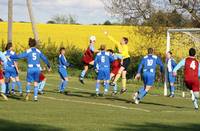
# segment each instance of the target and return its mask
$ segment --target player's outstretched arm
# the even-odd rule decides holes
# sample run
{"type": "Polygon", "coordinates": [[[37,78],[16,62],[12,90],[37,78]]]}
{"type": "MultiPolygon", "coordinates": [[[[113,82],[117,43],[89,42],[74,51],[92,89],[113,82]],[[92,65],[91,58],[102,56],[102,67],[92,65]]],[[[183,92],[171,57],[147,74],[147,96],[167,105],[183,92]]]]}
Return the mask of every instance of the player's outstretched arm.
{"type": "Polygon", "coordinates": [[[50,68],[50,64],[46,56],[42,53],[40,53],[40,58],[44,61],[47,66],[50,72],[51,66],[50,68]]]}
{"type": "Polygon", "coordinates": [[[26,52],[22,52],[24,53],[21,53],[17,55],[17,54],[10,56],[10,58],[15,60],[20,59],[26,58],[28,55],[28,53],[26,52]]]}
{"type": "Polygon", "coordinates": [[[61,59],[61,63],[67,67],[71,66],[70,65],[70,64],[62,54],[61,59]]]}
{"type": "Polygon", "coordinates": [[[173,75],[176,76],[177,75],[177,71],[182,67],[185,65],[185,59],[184,59],[180,61],[173,70],[173,75]]]}
{"type": "Polygon", "coordinates": [[[106,30],[104,33],[111,41],[117,45],[118,49],[122,48],[121,47],[120,42],[119,42],[116,40],[110,35],[109,34],[106,30]]]}

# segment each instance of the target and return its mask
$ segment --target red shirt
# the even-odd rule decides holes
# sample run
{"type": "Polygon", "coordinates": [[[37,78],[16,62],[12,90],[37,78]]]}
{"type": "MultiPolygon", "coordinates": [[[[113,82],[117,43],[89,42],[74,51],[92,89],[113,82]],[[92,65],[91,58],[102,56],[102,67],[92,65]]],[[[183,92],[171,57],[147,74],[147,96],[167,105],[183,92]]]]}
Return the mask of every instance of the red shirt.
{"type": "Polygon", "coordinates": [[[94,60],[94,52],[91,51],[89,47],[88,47],[84,54],[83,59],[82,59],[84,63],[88,64],[94,60]]]}
{"type": "Polygon", "coordinates": [[[196,80],[194,81],[198,80],[198,75],[199,63],[197,59],[192,57],[188,57],[187,59],[186,57],[185,64],[184,73],[185,77],[184,75],[186,81],[187,81],[196,80]]]}

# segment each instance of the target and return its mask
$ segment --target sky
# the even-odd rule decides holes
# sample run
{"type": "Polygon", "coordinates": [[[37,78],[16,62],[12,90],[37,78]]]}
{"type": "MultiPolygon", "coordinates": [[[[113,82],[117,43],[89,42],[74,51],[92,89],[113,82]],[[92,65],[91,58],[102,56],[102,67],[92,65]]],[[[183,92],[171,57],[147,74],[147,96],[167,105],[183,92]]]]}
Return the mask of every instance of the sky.
{"type": "MultiPolygon", "coordinates": [[[[101,0],[32,0],[33,6],[34,15],[38,23],[45,23],[49,20],[54,16],[58,14],[71,14],[76,16],[78,21],[78,23],[85,24],[102,23],[107,20],[111,19],[104,8],[104,6],[101,0]]],[[[29,21],[29,18],[26,5],[26,0],[13,0],[14,2],[14,21],[29,21]]],[[[5,22],[7,19],[7,6],[8,0],[0,0],[0,17],[1,19],[2,17],[5,22]]]]}

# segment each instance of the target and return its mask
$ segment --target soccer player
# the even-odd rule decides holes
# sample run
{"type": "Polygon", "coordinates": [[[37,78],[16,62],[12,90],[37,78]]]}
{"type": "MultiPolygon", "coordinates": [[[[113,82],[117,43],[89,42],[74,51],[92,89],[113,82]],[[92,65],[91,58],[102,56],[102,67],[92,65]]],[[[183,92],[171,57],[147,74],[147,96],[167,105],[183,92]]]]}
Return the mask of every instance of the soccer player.
{"type": "Polygon", "coordinates": [[[172,52],[170,51],[168,52],[167,53],[167,72],[168,76],[167,74],[169,84],[170,86],[170,93],[169,97],[173,98],[175,95],[175,88],[174,84],[176,80],[176,78],[177,77],[173,76],[173,70],[177,64],[176,63],[172,56],[172,52]]]}
{"type": "Polygon", "coordinates": [[[135,93],[133,99],[135,100],[135,104],[139,104],[139,103],[146,95],[152,87],[154,83],[155,80],[156,70],[157,65],[161,66],[160,67],[160,76],[162,72],[163,74],[164,72],[164,66],[161,60],[158,56],[154,55],[153,54],[154,50],[151,48],[149,48],[148,51],[148,55],[144,57],[139,65],[138,72],[135,78],[136,79],[140,79],[141,75],[142,72],[143,74],[143,78],[144,86],[140,88],[138,92],[135,93]]]}
{"type": "Polygon", "coordinates": [[[110,63],[114,61],[114,57],[110,53],[105,51],[106,50],[106,46],[105,45],[101,45],[100,50],[101,50],[97,55],[94,62],[94,66],[97,71],[97,75],[96,90],[96,95],[99,96],[100,92],[100,83],[102,79],[104,82],[104,94],[105,96],[108,92],[109,88],[110,72],[110,63]]]}
{"type": "Polygon", "coordinates": [[[22,87],[19,77],[18,72],[19,74],[18,65],[17,67],[17,62],[9,57],[17,54],[13,51],[13,48],[12,43],[8,43],[6,47],[6,52],[5,50],[4,54],[7,58],[8,61],[7,64],[8,65],[4,73],[6,84],[6,92],[8,95],[10,91],[9,86],[10,80],[12,80],[12,85],[11,83],[12,87],[11,92],[13,94],[15,94],[15,85],[19,86],[18,87],[18,90],[20,94],[21,97],[22,95],[22,87]]]}
{"type": "Polygon", "coordinates": [[[89,65],[94,65],[94,54],[98,52],[99,51],[94,49],[96,48],[94,46],[96,42],[96,38],[95,36],[91,36],[90,38],[90,42],[89,46],[85,52],[83,58],[82,57],[82,61],[84,64],[84,69],[81,73],[79,80],[83,85],[84,83],[84,79],[89,67],[89,65]]]}
{"type": "Polygon", "coordinates": [[[26,99],[28,101],[30,96],[31,84],[32,83],[34,83],[34,101],[38,101],[38,88],[39,76],[41,71],[40,70],[41,65],[40,64],[40,59],[41,59],[45,62],[47,66],[49,71],[50,71],[50,65],[47,58],[44,55],[40,50],[35,47],[36,45],[37,44],[35,39],[29,38],[29,46],[30,48],[24,52],[18,55],[10,56],[11,59],[22,59],[22,58],[26,59],[28,64],[27,75],[27,79],[26,94],[27,92],[25,100],[26,99]]]}
{"type": "Polygon", "coordinates": [[[44,71],[42,68],[40,69],[41,71],[39,78],[38,91],[38,93],[42,95],[43,93],[44,95],[44,89],[46,82],[47,78],[45,77],[44,72],[45,68],[44,71]]]}
{"type": "Polygon", "coordinates": [[[0,51],[0,60],[2,65],[3,63],[3,70],[1,68],[0,71],[0,80],[1,90],[0,94],[3,98],[4,100],[8,100],[7,96],[5,95],[6,91],[6,87],[4,79],[3,71],[4,69],[5,71],[7,67],[7,59],[5,55],[0,51]]]}
{"type": "Polygon", "coordinates": [[[65,89],[67,86],[69,80],[68,79],[67,67],[71,66],[70,65],[66,59],[65,54],[65,48],[63,47],[61,48],[60,49],[60,54],[58,60],[58,65],[59,63],[58,68],[59,66],[58,72],[60,76],[61,80],[61,82],[59,88],[59,93],[64,93],[65,89]]]}
{"type": "MultiPolygon", "coordinates": [[[[106,51],[110,52],[114,57],[114,60],[111,65],[112,70],[111,71],[110,76],[111,84],[112,82],[115,78],[119,71],[121,66],[122,56],[120,54],[114,53],[114,51],[110,49],[106,51]]],[[[117,83],[113,88],[113,95],[116,95],[117,93],[117,83]]]]}
{"type": "Polygon", "coordinates": [[[198,104],[199,94],[199,82],[200,70],[199,61],[195,58],[196,52],[197,51],[193,48],[192,47],[189,51],[189,57],[186,58],[180,61],[176,67],[174,68],[173,73],[175,77],[177,75],[177,71],[182,67],[184,66],[184,81],[186,86],[190,91],[191,89],[194,96],[194,98],[193,102],[195,110],[198,110],[199,106],[198,104]]]}
{"type": "Polygon", "coordinates": [[[120,42],[116,41],[113,37],[108,34],[108,32],[104,32],[106,36],[107,34],[108,38],[116,44],[119,52],[123,58],[122,63],[121,61],[121,66],[118,72],[118,73],[115,78],[112,84],[111,82],[112,87],[113,86],[117,86],[117,82],[122,75],[122,88],[120,93],[122,94],[126,92],[127,91],[126,84],[126,78],[127,70],[130,64],[130,58],[128,46],[128,39],[127,37],[123,37],[121,41],[120,42]]]}

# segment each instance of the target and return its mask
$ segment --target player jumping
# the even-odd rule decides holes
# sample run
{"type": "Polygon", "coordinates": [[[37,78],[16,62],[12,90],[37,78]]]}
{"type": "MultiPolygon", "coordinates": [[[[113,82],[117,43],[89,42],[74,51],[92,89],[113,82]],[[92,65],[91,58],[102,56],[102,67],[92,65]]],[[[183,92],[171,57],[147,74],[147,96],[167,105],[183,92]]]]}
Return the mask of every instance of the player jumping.
{"type": "Polygon", "coordinates": [[[9,57],[12,56],[16,55],[16,54],[13,50],[12,43],[8,43],[6,47],[6,52],[5,50],[4,54],[7,58],[8,60],[7,64],[8,66],[5,71],[4,75],[6,80],[6,92],[8,95],[10,91],[9,87],[9,83],[11,79],[12,81],[12,85],[11,83],[12,87],[11,92],[13,94],[15,94],[15,85],[19,86],[18,87],[18,91],[20,94],[21,97],[22,95],[22,87],[19,77],[18,72],[19,74],[18,65],[17,67],[17,62],[9,57]]]}
{"type": "Polygon", "coordinates": [[[94,65],[94,54],[98,52],[99,51],[94,49],[96,48],[94,46],[96,42],[96,38],[95,36],[91,36],[90,38],[90,42],[89,46],[85,52],[83,58],[82,57],[82,61],[84,64],[84,69],[81,73],[79,80],[83,85],[84,83],[84,79],[89,67],[89,65],[94,65]]]}
{"type": "Polygon", "coordinates": [[[172,56],[172,52],[170,50],[167,54],[167,74],[168,80],[170,87],[170,93],[169,97],[173,98],[175,95],[175,88],[174,84],[176,80],[176,78],[177,77],[173,76],[173,70],[177,64],[176,63],[172,56]]]}
{"type": "Polygon", "coordinates": [[[26,100],[28,101],[30,96],[31,84],[32,83],[34,83],[34,101],[38,101],[38,88],[39,76],[41,71],[40,70],[41,65],[40,64],[40,59],[42,59],[46,64],[50,72],[50,65],[47,58],[46,58],[40,50],[35,47],[36,45],[37,44],[35,39],[29,38],[29,46],[30,48],[24,52],[18,55],[12,56],[9,58],[14,59],[20,59],[24,58],[27,59],[28,66],[27,73],[27,80],[26,93],[26,100]]]}
{"type": "Polygon", "coordinates": [[[104,82],[104,94],[105,96],[108,92],[109,87],[110,73],[110,64],[113,60],[114,62],[114,57],[110,53],[105,51],[106,48],[105,45],[101,45],[100,49],[102,50],[97,54],[97,55],[94,62],[94,66],[97,71],[97,75],[96,90],[96,95],[99,96],[100,90],[100,86],[101,84],[100,83],[102,79],[104,82]]]}
{"type": "Polygon", "coordinates": [[[192,90],[192,92],[194,96],[193,103],[196,111],[199,107],[198,103],[199,95],[199,82],[200,70],[199,61],[195,58],[196,52],[197,51],[193,48],[192,47],[189,51],[189,57],[186,58],[179,62],[177,66],[174,68],[173,73],[175,77],[177,75],[177,71],[182,67],[184,66],[184,80],[185,84],[188,89],[192,90]]]}
{"type": "Polygon", "coordinates": [[[124,37],[122,39],[120,42],[116,41],[113,37],[108,34],[108,32],[104,32],[106,36],[107,34],[108,38],[116,44],[119,52],[123,58],[122,63],[121,61],[121,66],[118,72],[118,73],[115,78],[112,84],[111,82],[112,87],[113,86],[117,86],[117,82],[121,76],[122,74],[122,88],[120,93],[122,94],[126,92],[127,91],[126,84],[126,76],[128,68],[130,64],[130,58],[128,46],[128,38],[124,37]]]}
{"type": "Polygon", "coordinates": [[[154,50],[151,48],[149,48],[148,51],[148,55],[143,58],[139,66],[137,75],[136,75],[135,79],[140,79],[142,71],[143,69],[143,78],[144,86],[140,88],[138,92],[135,93],[133,98],[135,102],[135,104],[139,104],[140,101],[145,97],[148,92],[152,87],[154,83],[155,80],[156,70],[157,65],[161,66],[160,67],[160,76],[162,72],[163,74],[164,72],[164,66],[161,60],[158,56],[154,55],[153,54],[154,50]]]}

